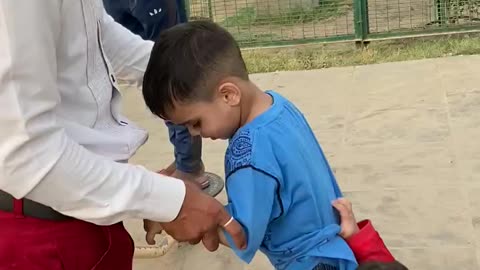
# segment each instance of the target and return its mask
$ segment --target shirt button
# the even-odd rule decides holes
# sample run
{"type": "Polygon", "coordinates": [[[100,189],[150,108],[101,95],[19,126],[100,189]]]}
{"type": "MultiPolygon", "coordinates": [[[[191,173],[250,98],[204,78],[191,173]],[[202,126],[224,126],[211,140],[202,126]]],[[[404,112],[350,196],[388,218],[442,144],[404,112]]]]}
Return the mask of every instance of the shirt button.
{"type": "Polygon", "coordinates": [[[112,75],[110,75],[112,80],[112,82],[114,82],[115,84],[116,81],[114,76],[112,75]]]}

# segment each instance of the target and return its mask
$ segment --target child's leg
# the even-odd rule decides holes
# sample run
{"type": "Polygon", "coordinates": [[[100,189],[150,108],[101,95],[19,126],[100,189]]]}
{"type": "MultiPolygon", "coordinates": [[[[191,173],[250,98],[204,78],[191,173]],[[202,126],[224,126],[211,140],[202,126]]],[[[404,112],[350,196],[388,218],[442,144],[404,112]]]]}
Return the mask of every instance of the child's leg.
{"type": "Polygon", "coordinates": [[[169,130],[169,135],[171,143],[174,145],[175,164],[176,169],[181,171],[185,173],[196,174],[202,171],[203,167],[203,164],[201,159],[202,143],[201,137],[199,136],[192,137],[186,127],[172,124],[173,123],[165,122],[169,130]]]}
{"type": "Polygon", "coordinates": [[[175,160],[169,167],[159,172],[160,173],[180,179],[188,181],[193,181],[209,195],[215,197],[223,190],[224,182],[220,176],[209,172],[205,172],[204,164],[201,159],[202,141],[200,136],[192,137],[186,127],[166,122],[169,129],[170,140],[174,146],[175,160]]]}

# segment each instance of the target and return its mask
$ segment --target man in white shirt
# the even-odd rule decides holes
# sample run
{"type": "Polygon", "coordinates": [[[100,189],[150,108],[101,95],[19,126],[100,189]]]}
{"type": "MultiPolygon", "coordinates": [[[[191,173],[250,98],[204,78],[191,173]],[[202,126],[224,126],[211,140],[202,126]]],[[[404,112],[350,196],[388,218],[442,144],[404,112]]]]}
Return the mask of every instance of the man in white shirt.
{"type": "Polygon", "coordinates": [[[234,238],[239,246],[245,246],[243,232],[238,222],[232,222],[220,203],[203,193],[193,184],[157,174],[126,162],[147,139],[147,133],[120,115],[120,95],[117,89],[117,78],[140,85],[152,44],[129,32],[105,13],[101,0],[2,0],[0,4],[0,246],[0,268],[30,269],[131,269],[133,248],[131,240],[120,222],[127,218],[138,218],[164,222],[164,229],[178,240],[197,243],[201,240],[210,251],[218,248],[217,228],[222,225],[234,238]]]}

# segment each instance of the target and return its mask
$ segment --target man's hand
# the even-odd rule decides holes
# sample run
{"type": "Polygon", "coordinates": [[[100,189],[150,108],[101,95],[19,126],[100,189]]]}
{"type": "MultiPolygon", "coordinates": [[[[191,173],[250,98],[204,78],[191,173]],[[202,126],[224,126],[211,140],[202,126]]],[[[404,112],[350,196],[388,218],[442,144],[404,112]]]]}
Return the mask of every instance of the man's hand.
{"type": "Polygon", "coordinates": [[[246,240],[244,232],[240,224],[236,221],[229,222],[231,217],[224,208],[222,204],[213,198],[204,193],[193,183],[185,180],[186,194],[182,207],[176,219],[168,223],[162,223],[161,225],[166,232],[178,241],[183,242],[189,241],[192,244],[196,244],[202,241],[205,247],[210,251],[214,251],[218,249],[219,245],[219,237],[217,231],[221,226],[226,232],[230,234],[237,248],[242,249],[246,249],[246,240]]]}
{"type": "Polygon", "coordinates": [[[332,203],[335,208],[337,209],[340,214],[341,220],[341,229],[340,236],[345,239],[348,239],[360,231],[356,221],[355,217],[353,213],[352,206],[351,202],[344,198],[339,198],[332,203]]]}
{"type": "Polygon", "coordinates": [[[155,240],[155,236],[162,233],[163,228],[161,224],[161,223],[145,219],[144,222],[144,229],[146,233],[146,241],[149,245],[153,245],[156,243],[155,240]]]}

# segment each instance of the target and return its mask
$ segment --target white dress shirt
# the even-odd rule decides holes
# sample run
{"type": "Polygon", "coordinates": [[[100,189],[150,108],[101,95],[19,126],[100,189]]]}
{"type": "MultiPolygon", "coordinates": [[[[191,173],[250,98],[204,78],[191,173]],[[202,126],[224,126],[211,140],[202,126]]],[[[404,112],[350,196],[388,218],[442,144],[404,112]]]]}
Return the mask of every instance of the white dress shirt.
{"type": "Polygon", "coordinates": [[[171,221],[177,216],[186,193],[183,182],[148,171],[142,167],[116,162],[129,159],[147,139],[147,133],[120,115],[120,95],[117,89],[116,76],[131,83],[141,83],[152,45],[125,29],[106,14],[101,0],[1,0],[0,5],[0,188],[18,198],[25,197],[51,207],[64,214],[101,225],[113,224],[126,218],[146,218],[159,221],[171,221]]]}

